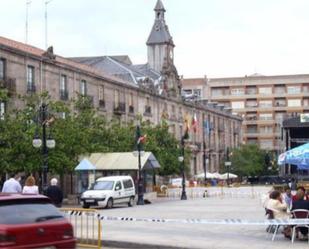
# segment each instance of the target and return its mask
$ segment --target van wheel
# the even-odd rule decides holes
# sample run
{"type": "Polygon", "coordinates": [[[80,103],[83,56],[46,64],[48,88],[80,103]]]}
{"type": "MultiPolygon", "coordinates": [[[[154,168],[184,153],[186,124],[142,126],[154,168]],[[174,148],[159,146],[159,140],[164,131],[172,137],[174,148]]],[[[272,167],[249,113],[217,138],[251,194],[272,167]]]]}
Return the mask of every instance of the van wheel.
{"type": "Polygon", "coordinates": [[[132,207],[134,204],[134,197],[130,197],[128,204],[129,207],[132,207]]]}
{"type": "Polygon", "coordinates": [[[111,198],[109,198],[107,202],[106,208],[109,209],[113,207],[113,199],[111,198]]]}
{"type": "Polygon", "coordinates": [[[91,206],[89,204],[83,203],[82,207],[87,209],[91,206]]]}

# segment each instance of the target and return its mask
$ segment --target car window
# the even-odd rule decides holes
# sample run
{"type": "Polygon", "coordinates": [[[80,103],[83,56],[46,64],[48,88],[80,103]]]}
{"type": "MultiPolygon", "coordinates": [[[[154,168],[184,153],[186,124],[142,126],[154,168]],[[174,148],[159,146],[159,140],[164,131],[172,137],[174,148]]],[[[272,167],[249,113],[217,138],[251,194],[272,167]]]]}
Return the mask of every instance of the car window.
{"type": "Polygon", "coordinates": [[[97,181],[92,187],[91,189],[94,190],[112,190],[114,185],[114,181],[97,181]]]}
{"type": "Polygon", "coordinates": [[[125,189],[130,188],[134,187],[133,186],[132,180],[130,179],[126,179],[128,180],[124,180],[123,183],[125,189]]]}
{"type": "Polygon", "coordinates": [[[50,203],[46,202],[38,202],[30,199],[26,201],[25,200],[21,201],[20,200],[16,201],[10,201],[0,202],[0,224],[21,224],[34,223],[43,222],[49,220],[64,219],[63,215],[55,206],[50,203]]]}
{"type": "Polygon", "coordinates": [[[121,182],[119,181],[117,181],[115,188],[115,190],[121,190],[122,188],[121,182]]]}

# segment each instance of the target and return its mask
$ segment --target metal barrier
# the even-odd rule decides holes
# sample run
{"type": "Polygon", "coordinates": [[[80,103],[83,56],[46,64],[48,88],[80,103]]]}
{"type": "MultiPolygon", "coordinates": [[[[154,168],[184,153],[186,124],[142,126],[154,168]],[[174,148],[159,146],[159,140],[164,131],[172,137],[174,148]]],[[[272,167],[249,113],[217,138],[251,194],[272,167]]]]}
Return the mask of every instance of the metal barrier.
{"type": "Polygon", "coordinates": [[[73,208],[60,208],[60,211],[62,211],[73,226],[74,230],[74,234],[77,239],[78,246],[90,248],[101,248],[101,221],[98,214],[97,210],[93,209],[73,208]]]}

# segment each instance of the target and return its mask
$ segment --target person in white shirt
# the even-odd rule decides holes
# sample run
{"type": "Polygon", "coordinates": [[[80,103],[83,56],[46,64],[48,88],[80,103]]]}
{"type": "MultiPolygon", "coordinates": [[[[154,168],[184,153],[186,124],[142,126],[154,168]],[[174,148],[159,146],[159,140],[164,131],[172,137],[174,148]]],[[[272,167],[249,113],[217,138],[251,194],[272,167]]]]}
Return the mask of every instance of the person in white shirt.
{"type": "Polygon", "coordinates": [[[39,190],[37,185],[35,185],[35,178],[32,176],[30,176],[26,179],[25,184],[25,185],[23,189],[22,193],[31,194],[39,194],[39,190]]]}
{"type": "Polygon", "coordinates": [[[7,193],[20,193],[22,192],[22,188],[19,181],[20,181],[20,175],[18,174],[11,174],[9,179],[5,181],[2,190],[2,192],[7,193]]]}

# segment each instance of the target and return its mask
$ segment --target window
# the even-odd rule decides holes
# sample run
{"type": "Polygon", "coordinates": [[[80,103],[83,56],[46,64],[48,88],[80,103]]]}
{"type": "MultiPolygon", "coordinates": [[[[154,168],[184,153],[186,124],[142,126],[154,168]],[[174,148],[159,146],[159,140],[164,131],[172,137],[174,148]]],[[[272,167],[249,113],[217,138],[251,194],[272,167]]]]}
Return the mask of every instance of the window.
{"type": "Polygon", "coordinates": [[[66,75],[61,75],[60,82],[60,91],[67,91],[67,79],[66,75]]]}
{"type": "Polygon", "coordinates": [[[216,96],[229,95],[229,89],[227,88],[212,88],[211,90],[211,94],[212,96],[216,96]]]}
{"type": "Polygon", "coordinates": [[[232,109],[238,109],[246,107],[244,105],[244,101],[235,101],[231,102],[232,109]]]}
{"type": "Polygon", "coordinates": [[[244,93],[244,88],[235,88],[231,89],[231,95],[243,95],[244,93]]]}
{"type": "Polygon", "coordinates": [[[269,134],[273,132],[273,127],[271,126],[261,126],[260,128],[259,126],[259,131],[260,133],[264,133],[269,134]]]}
{"type": "Polygon", "coordinates": [[[117,107],[119,104],[120,98],[120,94],[118,90],[114,90],[114,102],[117,107]]]}
{"type": "Polygon", "coordinates": [[[6,110],[6,106],[5,102],[0,102],[0,119],[3,120],[4,120],[5,110],[6,110]]]}
{"type": "Polygon", "coordinates": [[[260,87],[259,90],[259,94],[272,94],[272,88],[270,87],[260,87]]]}
{"type": "Polygon", "coordinates": [[[257,93],[257,88],[255,87],[247,87],[246,90],[246,94],[248,94],[251,95],[249,94],[253,95],[257,93]]]}
{"type": "Polygon", "coordinates": [[[285,107],[286,105],[286,101],[283,97],[283,99],[275,99],[275,107],[285,107]]]}
{"type": "Polygon", "coordinates": [[[301,99],[288,99],[288,107],[297,107],[301,106],[301,99]]]}
{"type": "Polygon", "coordinates": [[[272,107],[272,101],[270,100],[263,100],[259,101],[259,107],[272,107]]]}
{"type": "Polygon", "coordinates": [[[261,149],[272,149],[273,145],[273,143],[272,139],[260,139],[260,145],[261,149]]]}
{"type": "Polygon", "coordinates": [[[34,75],[35,77],[34,67],[32,66],[27,66],[27,91],[34,92],[35,90],[35,82],[34,75]]]}
{"type": "Polygon", "coordinates": [[[247,133],[252,134],[253,134],[257,133],[257,126],[255,125],[248,125],[247,128],[247,133]]]}
{"type": "Polygon", "coordinates": [[[129,106],[133,106],[133,93],[130,93],[129,100],[129,106]]]}
{"type": "Polygon", "coordinates": [[[280,86],[275,86],[274,89],[274,93],[277,94],[284,94],[285,92],[285,86],[283,85],[278,85],[280,86]]]}
{"type": "Polygon", "coordinates": [[[87,84],[86,80],[81,80],[80,83],[80,94],[84,96],[88,95],[87,94],[87,84]]]}
{"type": "Polygon", "coordinates": [[[292,94],[296,94],[301,92],[301,87],[299,86],[287,86],[287,93],[292,94]]]}
{"type": "Polygon", "coordinates": [[[258,105],[256,100],[247,100],[246,105],[248,107],[257,107],[258,105]]]}
{"type": "Polygon", "coordinates": [[[285,112],[276,112],[275,115],[275,120],[279,122],[281,122],[284,118],[286,114],[285,112]]]}
{"type": "Polygon", "coordinates": [[[128,179],[129,180],[123,180],[123,184],[125,189],[132,188],[133,188],[133,185],[132,180],[128,179]]]}
{"type": "Polygon", "coordinates": [[[99,86],[99,100],[104,100],[104,94],[105,96],[104,90],[104,86],[99,86]]]}
{"type": "Polygon", "coordinates": [[[193,92],[195,98],[200,99],[201,97],[201,89],[194,89],[193,92]]]}
{"type": "Polygon", "coordinates": [[[121,190],[122,188],[121,182],[119,181],[118,180],[115,186],[115,190],[121,190]]]}
{"type": "Polygon", "coordinates": [[[262,120],[272,120],[273,119],[272,114],[273,113],[260,113],[259,115],[259,119],[262,120]]]}
{"type": "Polygon", "coordinates": [[[4,79],[5,77],[5,59],[0,59],[0,79],[4,79]]]}

